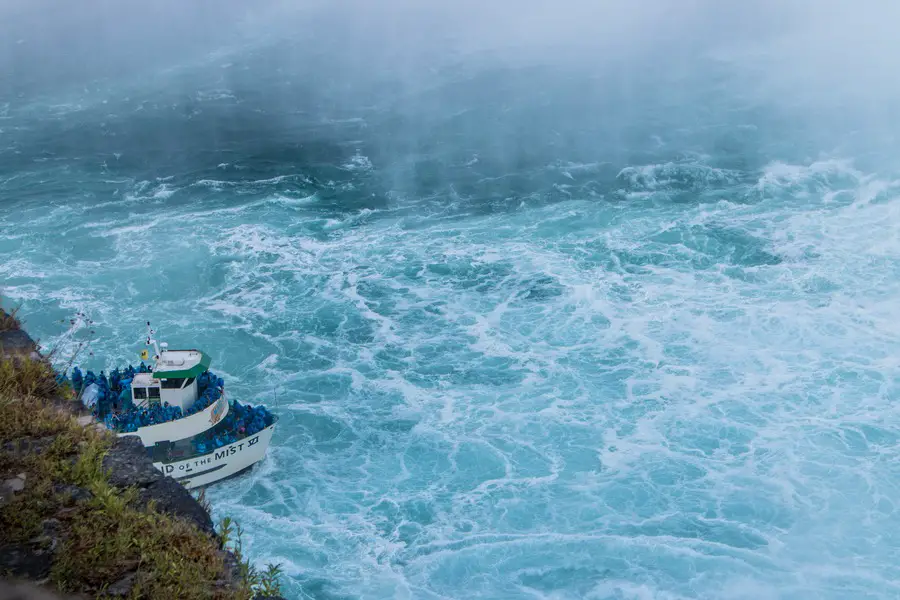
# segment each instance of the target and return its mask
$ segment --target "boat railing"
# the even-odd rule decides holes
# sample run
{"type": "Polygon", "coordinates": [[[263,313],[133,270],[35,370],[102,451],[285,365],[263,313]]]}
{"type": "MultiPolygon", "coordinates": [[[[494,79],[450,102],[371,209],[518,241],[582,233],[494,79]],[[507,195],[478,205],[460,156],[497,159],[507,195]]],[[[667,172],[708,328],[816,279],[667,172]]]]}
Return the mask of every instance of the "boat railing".
{"type": "MultiPolygon", "coordinates": [[[[148,452],[154,462],[171,462],[204,456],[221,448],[255,436],[265,429],[274,425],[277,420],[277,416],[267,411],[264,421],[259,421],[242,431],[234,430],[234,422],[223,420],[214,427],[191,437],[172,442],[168,441],[162,441],[148,448],[148,452]]],[[[230,417],[235,411],[231,410],[226,418],[230,417]]]]}

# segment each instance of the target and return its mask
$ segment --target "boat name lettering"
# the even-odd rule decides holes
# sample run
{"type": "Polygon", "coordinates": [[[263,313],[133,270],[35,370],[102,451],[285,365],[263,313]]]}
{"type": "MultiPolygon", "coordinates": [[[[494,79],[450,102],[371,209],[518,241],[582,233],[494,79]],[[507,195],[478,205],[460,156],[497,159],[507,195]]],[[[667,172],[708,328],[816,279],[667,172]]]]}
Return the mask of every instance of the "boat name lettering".
{"type": "Polygon", "coordinates": [[[177,465],[165,464],[162,469],[165,475],[173,473],[176,469],[180,472],[184,473],[188,473],[192,472],[194,468],[200,467],[212,463],[214,459],[209,457],[190,461],[186,461],[177,465]]]}
{"type": "Polygon", "coordinates": [[[216,451],[213,457],[208,457],[185,461],[176,465],[170,464],[165,464],[161,465],[160,470],[167,475],[174,473],[176,471],[183,473],[191,473],[195,468],[207,465],[234,455],[242,451],[245,445],[249,448],[259,442],[259,435],[257,435],[244,442],[227,447],[220,451],[216,451]]]}
{"type": "Polygon", "coordinates": [[[226,457],[231,456],[239,452],[243,449],[244,444],[242,443],[235,445],[231,446],[215,453],[214,459],[219,460],[226,457]]]}
{"type": "MultiPolygon", "coordinates": [[[[215,451],[214,460],[218,460],[235,455],[243,450],[246,443],[242,442],[239,444],[233,445],[220,451],[215,451]]],[[[247,441],[246,445],[249,447],[256,444],[259,436],[256,436],[247,441]]]]}

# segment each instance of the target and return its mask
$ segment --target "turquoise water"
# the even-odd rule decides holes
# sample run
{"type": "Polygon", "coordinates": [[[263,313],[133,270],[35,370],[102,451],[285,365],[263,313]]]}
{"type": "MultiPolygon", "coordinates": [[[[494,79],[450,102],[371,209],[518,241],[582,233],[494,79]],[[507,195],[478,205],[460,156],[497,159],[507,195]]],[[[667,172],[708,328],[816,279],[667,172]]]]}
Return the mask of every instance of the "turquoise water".
{"type": "Polygon", "coordinates": [[[249,474],[208,490],[217,516],[232,515],[246,528],[245,551],[255,562],[282,562],[289,598],[855,598],[892,598],[900,594],[900,429],[897,418],[900,330],[900,210],[894,129],[840,86],[841,77],[806,69],[795,90],[787,70],[761,73],[755,60],[712,52],[720,45],[662,45],[610,62],[572,59],[573,51],[530,54],[422,52],[393,70],[383,55],[334,51],[341,45],[319,30],[302,39],[274,36],[76,85],[19,78],[0,101],[0,271],[5,306],[19,304],[29,330],[64,361],[81,339],[91,341],[77,362],[96,369],[138,359],[147,319],[168,343],[206,349],[234,399],[265,403],[281,418],[266,460],[249,474]],[[87,313],[94,325],[71,335],[68,318],[87,313]]]}

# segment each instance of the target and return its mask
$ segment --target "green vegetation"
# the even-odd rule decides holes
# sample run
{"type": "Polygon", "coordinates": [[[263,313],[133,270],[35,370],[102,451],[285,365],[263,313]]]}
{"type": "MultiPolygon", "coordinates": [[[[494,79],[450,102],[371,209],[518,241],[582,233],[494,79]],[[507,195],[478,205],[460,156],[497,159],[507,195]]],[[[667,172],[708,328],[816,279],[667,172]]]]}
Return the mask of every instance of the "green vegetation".
{"type": "Polygon", "coordinates": [[[27,476],[25,490],[3,506],[0,512],[0,531],[4,531],[6,539],[13,542],[29,540],[40,533],[42,521],[54,516],[56,506],[60,503],[53,490],[53,484],[77,480],[75,469],[84,470],[77,460],[81,448],[97,453],[106,441],[94,431],[79,426],[74,418],[64,416],[58,409],[34,393],[40,390],[45,390],[55,383],[52,372],[46,365],[26,359],[13,361],[9,359],[0,362],[0,442],[4,451],[0,454],[0,474],[4,478],[22,473],[27,476]]]}
{"type": "Polygon", "coordinates": [[[57,386],[56,375],[48,363],[24,358],[0,359],[0,483],[11,478],[24,479],[24,489],[0,500],[0,529],[3,533],[3,543],[16,543],[53,552],[50,582],[60,590],[100,597],[117,585],[125,597],[173,600],[207,598],[245,600],[256,594],[278,594],[278,566],[261,574],[240,558],[239,529],[229,519],[221,540],[208,536],[188,522],[160,512],[151,504],[138,502],[138,489],[112,487],[101,463],[113,440],[110,434],[95,427],[79,425],[68,404],[76,402],[70,388],[57,386]],[[235,544],[242,576],[237,585],[228,585],[230,578],[222,547],[235,544]]]}
{"type": "Polygon", "coordinates": [[[0,309],[0,332],[7,331],[17,330],[21,328],[21,323],[17,316],[17,308],[8,313],[0,309]]]}
{"type": "Polygon", "coordinates": [[[281,592],[279,579],[282,572],[280,564],[268,564],[266,570],[261,572],[251,565],[249,561],[242,558],[242,537],[243,531],[238,523],[228,517],[224,517],[218,525],[217,530],[223,545],[231,550],[238,560],[242,580],[248,583],[257,595],[265,596],[280,596],[281,592]]]}
{"type": "MultiPolygon", "coordinates": [[[[66,397],[71,390],[67,387],[59,387],[54,373],[47,363],[24,358],[7,358],[0,361],[0,394],[10,398],[16,398],[20,400],[19,408],[30,408],[38,410],[53,404],[53,400],[66,397]]],[[[10,430],[9,434],[14,436],[26,435],[22,431],[10,430]]],[[[22,424],[27,427],[31,426],[22,424]]]]}

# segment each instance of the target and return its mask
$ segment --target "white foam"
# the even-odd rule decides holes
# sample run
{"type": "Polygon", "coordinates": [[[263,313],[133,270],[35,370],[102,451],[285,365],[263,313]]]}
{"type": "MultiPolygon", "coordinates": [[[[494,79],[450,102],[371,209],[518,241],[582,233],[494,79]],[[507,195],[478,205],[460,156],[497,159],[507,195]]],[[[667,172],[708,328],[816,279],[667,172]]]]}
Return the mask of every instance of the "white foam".
{"type": "Polygon", "coordinates": [[[344,170],[356,172],[367,172],[372,170],[373,166],[370,159],[367,156],[357,153],[341,166],[344,170]]]}

